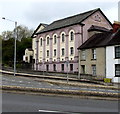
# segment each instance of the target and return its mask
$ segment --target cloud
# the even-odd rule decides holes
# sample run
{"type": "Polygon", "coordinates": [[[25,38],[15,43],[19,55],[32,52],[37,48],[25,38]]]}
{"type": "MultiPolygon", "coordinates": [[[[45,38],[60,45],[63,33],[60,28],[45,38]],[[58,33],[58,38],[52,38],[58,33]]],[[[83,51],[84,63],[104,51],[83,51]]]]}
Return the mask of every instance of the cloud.
{"type": "MultiPolygon", "coordinates": [[[[1,17],[4,16],[7,18],[12,19],[19,22],[18,23],[18,24],[22,24],[28,26],[29,28],[33,28],[35,29],[39,24],[40,23],[46,23],[48,24],[56,20],[70,16],[77,14],[93,9],[97,8],[101,8],[102,10],[108,18],[112,22],[117,19],[117,4],[118,0],[97,0],[99,1],[93,0],[0,0],[0,15],[1,17]]],[[[1,21],[0,22],[1,26],[2,24],[2,30],[6,29],[7,31],[8,27],[8,26],[4,24],[3,26],[3,20],[2,23],[1,25],[1,21]]],[[[12,28],[13,30],[13,24],[11,24],[12,28]]],[[[7,25],[8,23],[7,21],[7,23],[5,22],[7,25]]]]}

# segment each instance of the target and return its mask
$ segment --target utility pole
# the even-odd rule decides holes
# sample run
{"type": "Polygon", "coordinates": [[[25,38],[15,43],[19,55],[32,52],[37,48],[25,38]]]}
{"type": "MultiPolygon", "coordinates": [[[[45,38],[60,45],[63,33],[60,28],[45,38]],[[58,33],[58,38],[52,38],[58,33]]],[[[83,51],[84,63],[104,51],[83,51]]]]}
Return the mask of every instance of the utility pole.
{"type": "Polygon", "coordinates": [[[14,36],[15,37],[14,44],[14,77],[16,74],[16,46],[17,34],[17,22],[9,19],[7,19],[4,17],[2,17],[2,19],[13,22],[15,23],[15,27],[14,36]]]}

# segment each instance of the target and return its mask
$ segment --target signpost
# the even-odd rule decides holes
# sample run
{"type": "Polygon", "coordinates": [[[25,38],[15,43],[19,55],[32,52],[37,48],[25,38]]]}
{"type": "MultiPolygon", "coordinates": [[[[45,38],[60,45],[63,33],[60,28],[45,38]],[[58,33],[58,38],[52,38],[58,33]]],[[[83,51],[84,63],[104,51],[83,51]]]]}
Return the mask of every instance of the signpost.
{"type": "Polygon", "coordinates": [[[69,79],[68,74],[68,69],[69,61],[64,62],[66,63],[67,71],[67,84],[69,80],[68,77],[69,79]]]}

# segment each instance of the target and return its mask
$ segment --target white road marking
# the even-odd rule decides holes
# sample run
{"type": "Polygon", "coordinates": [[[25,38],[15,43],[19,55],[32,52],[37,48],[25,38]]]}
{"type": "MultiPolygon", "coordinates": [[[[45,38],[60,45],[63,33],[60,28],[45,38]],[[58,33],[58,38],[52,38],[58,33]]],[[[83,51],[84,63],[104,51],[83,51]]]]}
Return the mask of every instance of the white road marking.
{"type": "Polygon", "coordinates": [[[46,110],[39,110],[39,112],[58,112],[60,111],[56,111],[46,110]]]}
{"type": "Polygon", "coordinates": [[[19,81],[20,83],[24,81],[19,81]]]}

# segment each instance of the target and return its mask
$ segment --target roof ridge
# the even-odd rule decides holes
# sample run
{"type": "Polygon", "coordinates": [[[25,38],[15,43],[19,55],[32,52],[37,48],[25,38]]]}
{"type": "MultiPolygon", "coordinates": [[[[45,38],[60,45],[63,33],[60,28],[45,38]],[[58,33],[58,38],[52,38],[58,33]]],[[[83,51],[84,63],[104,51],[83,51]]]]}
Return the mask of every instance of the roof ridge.
{"type": "Polygon", "coordinates": [[[96,11],[99,10],[100,10],[100,8],[96,8],[96,9],[91,10],[77,14],[70,16],[60,19],[57,20],[52,22],[51,24],[55,22],[56,22],[70,18],[74,17],[88,13],[90,13],[91,11],[91,13],[96,11]]]}

